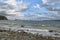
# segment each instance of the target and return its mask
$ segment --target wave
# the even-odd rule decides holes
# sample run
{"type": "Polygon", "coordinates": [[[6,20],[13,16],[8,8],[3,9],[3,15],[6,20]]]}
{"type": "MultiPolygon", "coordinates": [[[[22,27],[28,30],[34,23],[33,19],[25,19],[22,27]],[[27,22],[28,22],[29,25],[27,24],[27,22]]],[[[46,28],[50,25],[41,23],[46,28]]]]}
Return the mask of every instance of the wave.
{"type": "Polygon", "coordinates": [[[7,30],[12,31],[19,32],[23,31],[29,33],[38,34],[44,36],[49,36],[56,37],[60,37],[60,33],[56,32],[54,32],[50,33],[49,30],[45,29],[40,29],[28,28],[23,28],[19,27],[21,28],[15,27],[0,27],[0,30],[7,30]],[[59,35],[54,35],[54,34],[58,34],[59,35]]]}

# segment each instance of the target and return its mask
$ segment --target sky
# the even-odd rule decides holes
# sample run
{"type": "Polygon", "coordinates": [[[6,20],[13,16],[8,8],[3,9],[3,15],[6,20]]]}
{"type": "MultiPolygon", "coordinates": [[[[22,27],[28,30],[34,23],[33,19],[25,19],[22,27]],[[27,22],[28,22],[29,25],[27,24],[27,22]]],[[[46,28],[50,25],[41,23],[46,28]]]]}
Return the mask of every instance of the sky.
{"type": "Polygon", "coordinates": [[[16,19],[25,20],[60,20],[60,0],[0,0],[0,15],[6,16],[8,19],[12,19],[12,20],[16,19]]]}

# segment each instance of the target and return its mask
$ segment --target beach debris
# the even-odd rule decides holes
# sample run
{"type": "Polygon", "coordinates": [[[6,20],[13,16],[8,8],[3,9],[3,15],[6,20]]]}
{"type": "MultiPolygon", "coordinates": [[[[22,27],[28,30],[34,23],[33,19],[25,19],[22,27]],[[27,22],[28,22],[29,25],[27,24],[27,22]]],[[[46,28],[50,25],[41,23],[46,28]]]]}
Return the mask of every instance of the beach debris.
{"type": "Polygon", "coordinates": [[[3,31],[0,29],[0,32],[7,32],[5,31],[8,30],[10,34],[11,31],[17,32],[21,33],[19,32],[25,32],[29,33],[36,34],[38,33],[39,35],[42,34],[44,36],[51,36],[56,37],[60,37],[60,35],[53,35],[57,32],[54,30],[41,29],[31,28],[22,28],[21,26],[21,28],[9,27],[2,27],[3,29],[3,31]]]}
{"type": "Polygon", "coordinates": [[[21,27],[24,27],[24,25],[21,25],[21,27]]]}
{"type": "Polygon", "coordinates": [[[16,30],[19,32],[24,32],[24,30],[16,30]]]}
{"type": "Polygon", "coordinates": [[[49,32],[55,32],[53,30],[49,30],[49,32]]]}
{"type": "Polygon", "coordinates": [[[60,34],[53,34],[56,35],[60,35],[60,34]]]}
{"type": "MultiPolygon", "coordinates": [[[[4,32],[0,32],[0,36],[1,40],[2,40],[5,36],[6,40],[10,39],[11,40],[22,40],[20,39],[26,40],[30,40],[28,39],[33,40],[55,40],[55,37],[49,36],[42,36],[42,34],[39,35],[38,33],[36,34],[34,34],[30,32],[31,33],[26,32],[23,30],[17,30],[22,32],[19,32],[15,31],[17,32],[7,30],[3,31],[5,30],[0,30],[4,32]],[[3,38],[1,37],[4,36],[3,38]],[[3,34],[4,34],[4,35],[3,36],[3,34]],[[9,37],[9,38],[8,39],[8,37],[9,37]]],[[[60,40],[60,37],[59,38],[60,40]]]]}

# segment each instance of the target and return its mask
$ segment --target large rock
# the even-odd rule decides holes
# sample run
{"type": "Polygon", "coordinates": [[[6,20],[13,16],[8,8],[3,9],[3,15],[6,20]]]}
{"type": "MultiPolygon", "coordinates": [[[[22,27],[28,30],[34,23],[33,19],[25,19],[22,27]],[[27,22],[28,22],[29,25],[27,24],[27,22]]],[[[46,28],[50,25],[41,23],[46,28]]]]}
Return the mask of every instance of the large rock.
{"type": "Polygon", "coordinates": [[[0,20],[8,20],[5,16],[1,16],[0,14],[0,20]]]}

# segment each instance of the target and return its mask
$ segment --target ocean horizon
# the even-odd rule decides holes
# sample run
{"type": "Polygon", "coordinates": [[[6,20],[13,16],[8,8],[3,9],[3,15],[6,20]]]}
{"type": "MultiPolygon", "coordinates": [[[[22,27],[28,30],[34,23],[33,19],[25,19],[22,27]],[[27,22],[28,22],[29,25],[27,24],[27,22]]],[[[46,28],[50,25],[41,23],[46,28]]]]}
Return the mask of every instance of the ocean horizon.
{"type": "Polygon", "coordinates": [[[40,29],[46,29],[53,30],[53,29],[57,31],[58,30],[60,30],[60,21],[56,21],[50,20],[46,21],[48,20],[42,21],[33,21],[29,20],[31,21],[23,20],[0,20],[0,26],[4,26],[13,27],[21,27],[22,24],[25,28],[40,28],[38,29],[42,28],[40,29]]]}

